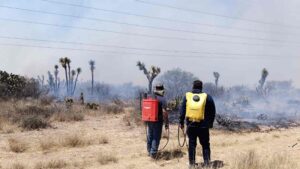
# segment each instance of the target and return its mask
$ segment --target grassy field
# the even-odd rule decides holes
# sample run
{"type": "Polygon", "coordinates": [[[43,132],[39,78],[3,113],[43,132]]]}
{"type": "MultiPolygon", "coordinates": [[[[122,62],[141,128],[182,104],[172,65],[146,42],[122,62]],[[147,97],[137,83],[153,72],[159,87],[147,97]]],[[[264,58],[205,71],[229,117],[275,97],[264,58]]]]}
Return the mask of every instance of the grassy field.
{"type": "MultiPolygon", "coordinates": [[[[73,114],[71,112],[65,112],[63,107],[56,106],[58,112],[52,112],[51,116],[44,118],[47,125],[41,129],[31,129],[32,125],[23,126],[25,122],[20,120],[13,120],[11,116],[19,113],[14,112],[21,104],[22,110],[31,105],[22,102],[17,104],[1,103],[0,134],[0,169],[7,169],[86,169],[154,169],[158,168],[175,169],[180,169],[187,168],[188,164],[187,147],[179,149],[177,139],[177,125],[171,125],[171,138],[169,144],[163,152],[160,159],[156,161],[151,160],[147,155],[146,148],[145,130],[142,125],[138,125],[132,118],[133,109],[125,107],[124,112],[110,113],[102,109],[98,110],[88,110],[79,106],[72,109],[73,114]],[[12,114],[4,116],[8,113],[12,114]]],[[[224,163],[224,169],[295,169],[300,168],[300,127],[266,132],[238,133],[216,130],[211,131],[212,160],[218,160],[224,163]]],[[[197,146],[197,162],[202,162],[200,146],[197,146]]],[[[165,144],[166,139],[162,139],[161,144],[165,144]]]]}

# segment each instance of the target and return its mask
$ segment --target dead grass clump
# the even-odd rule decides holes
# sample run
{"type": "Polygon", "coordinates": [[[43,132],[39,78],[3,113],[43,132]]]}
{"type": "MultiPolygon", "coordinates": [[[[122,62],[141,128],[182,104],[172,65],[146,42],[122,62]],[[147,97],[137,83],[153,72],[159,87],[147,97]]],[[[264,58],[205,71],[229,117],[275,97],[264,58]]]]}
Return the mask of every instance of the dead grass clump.
{"type": "Polygon", "coordinates": [[[99,140],[99,144],[108,144],[109,142],[108,138],[105,136],[100,136],[99,140]]]}
{"type": "Polygon", "coordinates": [[[28,130],[33,130],[37,129],[46,128],[50,126],[50,123],[45,119],[40,116],[33,116],[31,117],[26,117],[26,118],[22,120],[21,127],[28,130]]]}
{"type": "Polygon", "coordinates": [[[98,155],[98,162],[102,165],[106,165],[112,163],[116,163],[118,162],[118,158],[115,156],[111,154],[107,154],[101,153],[98,155]]]}
{"type": "Polygon", "coordinates": [[[248,152],[246,152],[248,153],[244,155],[239,157],[235,163],[235,165],[236,169],[259,169],[260,165],[260,163],[261,163],[259,158],[255,152],[256,151],[252,150],[248,152]]]}
{"type": "Polygon", "coordinates": [[[289,156],[285,155],[278,154],[274,154],[268,157],[264,157],[264,158],[258,156],[256,152],[252,150],[245,154],[236,158],[233,169],[286,169],[297,168],[297,164],[291,161],[290,162],[289,156]]]}
{"type": "Polygon", "coordinates": [[[57,142],[56,142],[50,138],[44,140],[40,140],[39,145],[41,150],[44,151],[49,150],[56,146],[57,146],[57,142]]]}
{"type": "Polygon", "coordinates": [[[39,101],[40,99],[40,104],[43,106],[51,105],[51,104],[54,100],[55,98],[52,96],[42,96],[44,97],[40,97],[39,101]]]}
{"type": "Polygon", "coordinates": [[[82,147],[89,144],[90,142],[88,141],[83,137],[77,134],[72,134],[74,135],[69,135],[62,139],[61,141],[61,145],[64,147],[73,147],[71,148],[78,147],[82,147]]]}
{"type": "Polygon", "coordinates": [[[25,166],[23,164],[19,163],[17,163],[13,164],[10,168],[11,169],[25,169],[25,166]]]}
{"type": "Polygon", "coordinates": [[[52,161],[44,162],[40,162],[35,165],[34,169],[59,169],[67,167],[68,164],[63,160],[50,160],[52,161]]]}
{"type": "Polygon", "coordinates": [[[109,114],[119,114],[123,112],[124,112],[124,107],[122,105],[110,104],[104,104],[102,105],[101,106],[101,110],[106,113],[109,114]]]}
{"type": "Polygon", "coordinates": [[[9,149],[13,152],[17,153],[21,153],[25,152],[28,148],[28,145],[24,142],[22,142],[16,139],[10,138],[12,139],[8,139],[9,149]]]}
{"type": "Polygon", "coordinates": [[[55,113],[52,118],[53,120],[61,122],[79,121],[85,120],[84,119],[84,114],[81,112],[66,111],[62,111],[64,112],[55,113]]]}
{"type": "Polygon", "coordinates": [[[160,152],[157,154],[157,158],[155,159],[160,160],[171,160],[177,158],[182,158],[184,156],[184,152],[182,152],[182,150],[177,148],[176,149],[168,150],[167,150],[160,152]]]}

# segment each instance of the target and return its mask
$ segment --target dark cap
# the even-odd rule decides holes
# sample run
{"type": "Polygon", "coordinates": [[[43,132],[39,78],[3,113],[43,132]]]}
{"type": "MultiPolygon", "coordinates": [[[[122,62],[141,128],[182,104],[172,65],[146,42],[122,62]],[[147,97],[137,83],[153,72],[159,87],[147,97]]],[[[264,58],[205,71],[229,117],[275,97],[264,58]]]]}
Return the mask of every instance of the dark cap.
{"type": "Polygon", "coordinates": [[[164,85],[162,84],[158,84],[155,86],[155,90],[159,91],[164,90],[164,85]]]}
{"type": "Polygon", "coordinates": [[[198,80],[195,80],[193,83],[193,89],[197,89],[202,90],[203,86],[203,85],[202,81],[198,80]]]}

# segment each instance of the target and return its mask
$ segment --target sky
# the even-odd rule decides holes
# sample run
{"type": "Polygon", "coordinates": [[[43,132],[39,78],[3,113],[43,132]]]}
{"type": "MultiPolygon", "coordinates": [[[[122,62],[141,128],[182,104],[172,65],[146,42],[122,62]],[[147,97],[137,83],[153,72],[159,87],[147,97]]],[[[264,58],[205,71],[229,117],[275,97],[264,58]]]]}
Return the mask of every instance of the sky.
{"type": "MultiPolygon", "coordinates": [[[[54,66],[61,57],[69,57],[72,61],[71,66],[75,69],[80,66],[83,70],[79,78],[82,81],[91,80],[88,60],[96,60],[95,80],[103,82],[117,84],[131,82],[138,85],[146,85],[147,81],[143,74],[135,64],[139,60],[145,63],[148,68],[152,65],[159,66],[163,72],[176,68],[191,72],[205,82],[214,82],[213,71],[220,72],[220,84],[225,86],[240,85],[255,86],[258,82],[262,68],[266,68],[269,72],[268,80],[292,80],[295,87],[300,87],[299,67],[300,39],[300,13],[299,9],[300,1],[294,0],[285,1],[279,0],[200,0],[60,0],[0,0],[0,70],[6,71],[31,77],[46,75],[49,70],[53,72],[54,66]]],[[[60,75],[63,80],[63,70],[60,66],[60,75]]]]}

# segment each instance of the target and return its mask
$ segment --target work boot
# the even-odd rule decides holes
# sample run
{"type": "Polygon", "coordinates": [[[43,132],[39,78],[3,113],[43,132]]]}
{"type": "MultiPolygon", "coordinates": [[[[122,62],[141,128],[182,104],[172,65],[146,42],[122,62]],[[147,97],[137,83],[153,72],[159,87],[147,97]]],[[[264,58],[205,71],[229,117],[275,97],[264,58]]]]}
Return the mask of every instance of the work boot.
{"type": "Polygon", "coordinates": [[[195,153],[196,155],[196,151],[195,147],[194,149],[190,147],[189,150],[189,166],[191,167],[188,167],[194,169],[196,164],[195,153]]]}
{"type": "Polygon", "coordinates": [[[205,167],[209,166],[210,162],[210,149],[207,149],[203,150],[203,155],[204,165],[205,167]]]}

